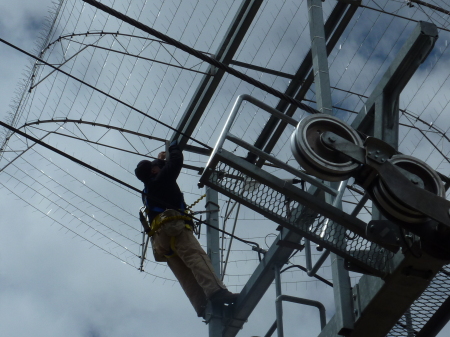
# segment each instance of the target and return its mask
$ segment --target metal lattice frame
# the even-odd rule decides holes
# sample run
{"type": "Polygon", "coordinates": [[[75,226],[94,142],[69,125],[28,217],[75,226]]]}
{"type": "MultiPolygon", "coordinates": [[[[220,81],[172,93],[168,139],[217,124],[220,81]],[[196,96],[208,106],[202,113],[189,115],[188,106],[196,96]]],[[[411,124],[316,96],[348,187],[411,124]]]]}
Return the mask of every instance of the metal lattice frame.
{"type": "MultiPolygon", "coordinates": [[[[207,170],[214,170],[217,174],[206,174],[202,177],[201,182],[240,202],[281,225],[299,232],[305,237],[331,250],[366,269],[379,275],[383,275],[386,271],[387,263],[393,255],[382,247],[363,238],[356,233],[337,223],[332,224],[328,222],[327,218],[317,213],[318,204],[325,204],[319,198],[311,195],[305,197],[310,199],[310,205],[316,209],[304,209],[299,206],[305,205],[305,199],[283,188],[283,181],[275,177],[271,177],[247,162],[234,156],[223,149],[214,159],[215,165],[210,165],[207,170]],[[300,214],[296,214],[297,210],[301,210],[300,214]],[[309,214],[308,219],[305,218],[305,214],[309,214]]],[[[308,193],[291,186],[298,193],[306,194],[308,193]]],[[[336,214],[335,219],[340,217],[336,214]]]]}
{"type": "MultiPolygon", "coordinates": [[[[205,174],[203,182],[292,230],[291,239],[297,242],[304,236],[345,257],[367,271],[383,276],[387,271],[387,265],[392,257],[385,249],[362,238],[359,234],[363,229],[355,219],[354,230],[347,229],[339,224],[338,213],[333,215],[331,210],[327,208],[327,214],[321,213],[321,208],[325,206],[316,194],[310,194],[317,206],[303,207],[306,199],[305,192],[294,188],[287,188],[280,179],[270,178],[262,171],[255,170],[249,163],[224,151],[216,157],[209,173],[205,174]],[[334,217],[335,224],[326,223],[325,219],[334,217]]],[[[420,335],[420,331],[438,310],[441,305],[449,295],[449,284],[448,270],[445,266],[436,276],[421,296],[412,304],[410,309],[399,321],[389,334],[393,336],[403,336],[420,335]]],[[[217,57],[222,63],[245,66],[245,62],[240,62],[232,59],[253,19],[257,13],[262,1],[243,1],[241,6],[228,32],[218,50],[217,57]]],[[[178,130],[183,130],[188,137],[192,134],[222,80],[224,72],[220,71],[213,76],[208,75],[203,79],[178,125],[178,130]]],[[[325,26],[326,37],[333,35],[330,39],[327,52],[331,51],[361,2],[349,0],[352,6],[339,1],[325,26]],[[345,12],[345,16],[336,31],[334,30],[345,12]]],[[[293,79],[285,93],[298,100],[302,99],[312,82],[312,67],[309,53],[295,75],[291,75],[293,79]]],[[[272,121],[266,124],[255,145],[260,148],[269,140],[265,148],[266,152],[270,153],[284,129],[285,122],[272,121]]],[[[368,117],[361,113],[356,121],[357,125],[363,119],[360,130],[367,133],[374,131],[377,135],[385,131],[378,125],[379,130],[372,130],[373,110],[370,106],[368,117]]],[[[285,249],[272,254],[271,261],[279,262],[286,261],[289,255],[285,249]]],[[[288,115],[294,115],[295,107],[289,108],[287,103],[281,101],[277,107],[288,115]]],[[[406,69],[412,73],[400,79],[400,83],[416,70],[407,64],[406,69]]],[[[249,65],[248,69],[265,70],[260,67],[249,65]]],[[[368,99],[375,105],[387,103],[368,99]]],[[[212,73],[217,69],[211,67],[205,72],[212,73]]],[[[185,146],[188,139],[182,137],[181,142],[185,146]]],[[[282,74],[269,69],[267,73],[282,74]]],[[[259,159],[257,166],[261,167],[263,160],[259,159]]],[[[391,102],[396,109],[399,102],[391,102]]],[[[398,81],[394,86],[400,88],[398,81]]],[[[176,131],[171,138],[177,136],[176,131]]]]}
{"type": "Polygon", "coordinates": [[[388,336],[397,337],[407,337],[419,335],[419,333],[426,324],[441,306],[450,296],[450,267],[446,266],[435,276],[430,284],[418,299],[413,303],[408,311],[398,322],[389,333],[388,336]]]}

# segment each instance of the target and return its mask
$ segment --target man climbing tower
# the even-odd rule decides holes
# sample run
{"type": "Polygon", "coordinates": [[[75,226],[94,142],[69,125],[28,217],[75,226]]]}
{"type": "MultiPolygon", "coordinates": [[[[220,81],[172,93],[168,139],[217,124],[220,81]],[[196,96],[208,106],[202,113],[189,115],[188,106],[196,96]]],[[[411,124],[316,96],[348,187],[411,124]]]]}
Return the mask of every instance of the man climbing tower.
{"type": "Polygon", "coordinates": [[[144,160],[139,162],[135,170],[136,177],[144,183],[143,199],[150,225],[150,229],[141,215],[141,221],[146,231],[151,237],[153,252],[156,262],[166,262],[176,277],[197,313],[198,317],[204,317],[206,305],[208,300],[216,302],[231,303],[236,299],[237,294],[230,293],[215,273],[211,261],[194,236],[192,230],[192,222],[183,214],[186,207],[182,193],[176,181],[182,168],[183,162],[183,155],[176,141],[170,143],[168,160],[166,161],[165,152],[161,152],[156,160],[152,161],[144,160]]]}

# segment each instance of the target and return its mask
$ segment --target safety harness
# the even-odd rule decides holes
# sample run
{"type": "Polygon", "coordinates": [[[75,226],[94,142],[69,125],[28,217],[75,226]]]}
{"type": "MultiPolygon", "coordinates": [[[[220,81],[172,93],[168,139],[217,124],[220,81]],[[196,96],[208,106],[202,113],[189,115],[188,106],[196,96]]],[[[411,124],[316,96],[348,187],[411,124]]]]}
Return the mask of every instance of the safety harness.
{"type": "MultiPolygon", "coordinates": [[[[182,220],[185,221],[185,228],[192,231],[194,230],[186,221],[192,221],[192,213],[191,208],[204,198],[207,194],[203,195],[190,206],[186,206],[183,198],[179,209],[177,211],[181,214],[174,216],[163,216],[163,212],[167,210],[160,207],[149,205],[145,196],[146,194],[146,189],[144,189],[143,198],[144,205],[139,212],[140,221],[144,229],[143,234],[143,239],[140,270],[143,271],[143,265],[148,245],[149,239],[155,235],[161,228],[165,224],[172,221],[182,220]],[[149,215],[151,211],[160,213],[149,223],[149,215]],[[147,234],[147,239],[145,243],[145,234],[147,234]]],[[[167,258],[177,256],[176,247],[176,236],[170,236],[170,253],[163,255],[167,258]]]]}

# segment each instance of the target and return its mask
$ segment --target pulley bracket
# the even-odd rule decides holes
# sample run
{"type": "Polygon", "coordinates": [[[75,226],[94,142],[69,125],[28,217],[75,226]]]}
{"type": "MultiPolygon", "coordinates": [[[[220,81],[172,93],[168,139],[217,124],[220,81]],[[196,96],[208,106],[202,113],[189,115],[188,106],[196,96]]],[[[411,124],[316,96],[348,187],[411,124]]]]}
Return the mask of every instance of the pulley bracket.
{"type": "MultiPolygon", "coordinates": [[[[444,225],[450,230],[450,202],[444,198],[433,193],[423,188],[424,182],[420,177],[393,164],[390,160],[398,152],[383,141],[370,137],[366,140],[364,148],[354,144],[332,132],[328,131],[322,134],[321,139],[324,145],[345,155],[355,161],[363,165],[364,170],[368,167],[375,172],[377,177],[382,180],[383,186],[387,189],[389,193],[407,207],[417,211],[435,220],[444,225]]],[[[368,187],[373,179],[374,175],[370,173],[370,182],[361,182],[362,187],[371,192],[368,187]]]]}
{"type": "Polygon", "coordinates": [[[386,220],[373,220],[368,223],[366,231],[366,235],[367,239],[373,242],[381,244],[385,247],[387,244],[393,248],[389,251],[397,252],[401,244],[401,237],[400,228],[396,225],[390,221],[386,220]]]}
{"type": "Polygon", "coordinates": [[[322,133],[321,138],[322,143],[328,147],[341,153],[345,155],[354,161],[362,164],[366,164],[365,153],[365,149],[332,132],[331,131],[327,131],[322,133]]]}
{"type": "Polygon", "coordinates": [[[418,211],[446,226],[450,229],[450,202],[444,198],[419,187],[420,181],[415,178],[409,179],[394,165],[389,161],[387,161],[381,165],[376,165],[372,166],[378,173],[387,189],[399,200],[400,200],[409,207],[418,211]]]}

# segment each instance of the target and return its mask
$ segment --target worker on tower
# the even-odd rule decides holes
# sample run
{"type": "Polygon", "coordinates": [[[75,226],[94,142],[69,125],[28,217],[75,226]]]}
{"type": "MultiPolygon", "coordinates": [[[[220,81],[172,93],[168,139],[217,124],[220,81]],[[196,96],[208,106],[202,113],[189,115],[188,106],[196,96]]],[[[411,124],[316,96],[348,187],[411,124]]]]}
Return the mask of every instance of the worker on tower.
{"type": "Polygon", "coordinates": [[[215,273],[211,261],[193,234],[193,223],[184,213],[186,207],[182,193],[176,181],[182,168],[183,162],[183,154],[176,141],[170,143],[168,161],[165,152],[161,152],[156,160],[152,161],[144,160],[139,162],[135,170],[136,177],[144,183],[143,200],[146,210],[150,227],[145,223],[146,219],[141,216],[141,221],[150,236],[155,260],[159,262],[166,262],[176,277],[197,313],[198,317],[204,317],[206,305],[208,300],[225,303],[231,303],[236,299],[237,294],[230,293],[215,273]]]}

